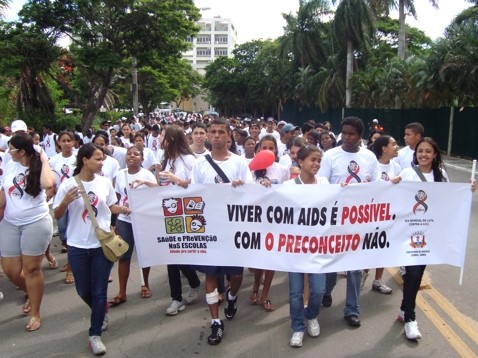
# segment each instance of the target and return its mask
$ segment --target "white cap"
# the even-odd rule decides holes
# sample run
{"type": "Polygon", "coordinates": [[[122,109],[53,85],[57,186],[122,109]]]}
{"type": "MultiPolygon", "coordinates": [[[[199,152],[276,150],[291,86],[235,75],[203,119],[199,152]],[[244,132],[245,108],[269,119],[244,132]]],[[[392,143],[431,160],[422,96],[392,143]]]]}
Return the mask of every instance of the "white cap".
{"type": "Polygon", "coordinates": [[[378,123],[378,119],[373,119],[372,123],[373,122],[374,123],[378,123]]]}
{"type": "Polygon", "coordinates": [[[27,132],[28,130],[26,123],[22,120],[16,120],[12,122],[11,127],[11,132],[14,133],[18,131],[22,131],[27,132]]]}

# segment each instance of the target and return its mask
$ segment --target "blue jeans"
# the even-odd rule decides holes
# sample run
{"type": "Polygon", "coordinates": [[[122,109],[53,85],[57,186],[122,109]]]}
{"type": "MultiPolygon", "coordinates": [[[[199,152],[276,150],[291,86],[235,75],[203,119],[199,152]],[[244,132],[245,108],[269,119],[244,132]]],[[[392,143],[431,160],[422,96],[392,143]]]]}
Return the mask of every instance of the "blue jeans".
{"type": "Polygon", "coordinates": [[[89,249],[83,249],[71,246],[68,246],[68,257],[71,268],[75,278],[75,285],[78,294],[81,298],[91,309],[89,336],[101,336],[102,331],[101,327],[107,310],[107,299],[108,279],[113,265],[114,264],[106,259],[101,248],[89,249]]]}
{"type": "Polygon", "coordinates": [[[405,322],[416,321],[415,311],[416,301],[416,297],[420,287],[421,282],[426,266],[427,265],[417,265],[415,266],[406,266],[405,268],[406,272],[403,276],[403,297],[401,307],[400,309],[404,311],[405,317],[405,322]]]}
{"type": "Polygon", "coordinates": [[[64,216],[59,219],[57,219],[57,224],[59,237],[61,241],[62,241],[64,245],[67,239],[67,235],[66,235],[68,223],[68,210],[67,210],[64,215],[64,216]]]}
{"type": "Polygon", "coordinates": [[[320,307],[325,289],[325,274],[308,274],[309,281],[310,295],[307,308],[304,308],[303,296],[304,290],[304,273],[297,273],[289,272],[289,284],[290,306],[291,327],[294,332],[304,332],[306,327],[304,322],[304,318],[310,320],[316,318],[320,312],[320,307]]]}
{"type": "MultiPolygon", "coordinates": [[[[362,275],[361,269],[356,271],[347,271],[346,303],[344,310],[344,316],[346,317],[352,315],[360,315],[359,302],[360,290],[362,275]]],[[[337,278],[337,273],[327,273],[325,295],[331,295],[332,291],[335,286],[337,278]]]]}

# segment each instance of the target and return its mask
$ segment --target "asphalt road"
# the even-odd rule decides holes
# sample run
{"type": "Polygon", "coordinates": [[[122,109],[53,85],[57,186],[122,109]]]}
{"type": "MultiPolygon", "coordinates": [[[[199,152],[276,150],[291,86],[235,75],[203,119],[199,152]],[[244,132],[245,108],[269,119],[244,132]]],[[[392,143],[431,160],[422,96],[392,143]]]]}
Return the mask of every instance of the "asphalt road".
{"type": "MultiPolygon", "coordinates": [[[[277,309],[268,314],[259,306],[250,305],[247,298],[252,286],[253,276],[246,270],[239,298],[238,313],[232,321],[225,321],[225,335],[222,343],[217,346],[208,346],[210,316],[204,299],[171,318],[163,313],[170,302],[166,266],[153,267],[150,278],[153,297],[143,300],[139,294],[140,288],[139,269],[133,261],[128,288],[128,302],[110,310],[110,328],[102,335],[110,357],[211,357],[291,357],[441,357],[478,356],[478,313],[476,309],[476,290],[478,286],[478,276],[476,268],[478,224],[475,219],[478,213],[478,197],[475,193],[473,202],[463,286],[458,285],[459,269],[445,265],[428,266],[424,281],[429,287],[420,292],[417,302],[417,318],[423,338],[417,342],[405,340],[402,324],[395,320],[401,300],[401,289],[399,276],[394,268],[386,269],[383,280],[395,291],[390,295],[384,295],[371,290],[371,276],[361,296],[361,328],[351,328],[344,322],[342,313],[345,296],[345,278],[340,278],[333,294],[333,305],[329,308],[323,308],[319,317],[321,335],[317,338],[304,337],[304,347],[297,349],[289,347],[290,329],[287,274],[277,272],[272,285],[270,297],[277,309]]],[[[0,357],[90,357],[94,355],[87,348],[90,311],[77,295],[74,286],[64,284],[65,275],[57,270],[50,270],[44,261],[45,295],[42,307],[42,326],[40,331],[29,333],[23,329],[28,320],[20,313],[24,295],[15,289],[5,276],[0,277],[0,289],[5,296],[0,305],[0,357]]],[[[469,181],[471,162],[447,158],[449,176],[452,181],[469,181]]],[[[58,238],[52,240],[52,251],[62,267],[67,254],[61,254],[58,238]]],[[[115,266],[109,292],[110,299],[117,293],[117,273],[115,266]]],[[[184,293],[188,289],[184,280],[184,293]]]]}

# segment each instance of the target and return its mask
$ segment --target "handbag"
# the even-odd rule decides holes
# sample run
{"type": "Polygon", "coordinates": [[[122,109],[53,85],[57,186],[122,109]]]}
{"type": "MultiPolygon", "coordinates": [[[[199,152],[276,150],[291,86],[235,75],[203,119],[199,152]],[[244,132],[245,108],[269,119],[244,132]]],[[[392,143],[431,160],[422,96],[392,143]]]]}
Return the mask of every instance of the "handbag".
{"type": "Polygon", "coordinates": [[[128,251],[129,247],[128,243],[124,240],[112,230],[108,232],[99,227],[99,226],[94,213],[92,209],[91,204],[81,181],[78,176],[74,177],[78,185],[81,190],[81,194],[95,231],[96,236],[101,245],[104,254],[107,259],[112,262],[116,262],[128,251]]]}

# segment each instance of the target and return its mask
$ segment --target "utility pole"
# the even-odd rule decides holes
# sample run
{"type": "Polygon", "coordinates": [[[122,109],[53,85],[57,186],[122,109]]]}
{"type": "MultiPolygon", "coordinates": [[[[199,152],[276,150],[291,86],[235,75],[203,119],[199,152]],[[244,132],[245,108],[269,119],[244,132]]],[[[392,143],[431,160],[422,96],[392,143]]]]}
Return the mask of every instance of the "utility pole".
{"type": "Polygon", "coordinates": [[[136,117],[138,113],[138,88],[137,67],[137,61],[135,57],[132,57],[132,84],[133,104],[133,113],[136,117]]]}

